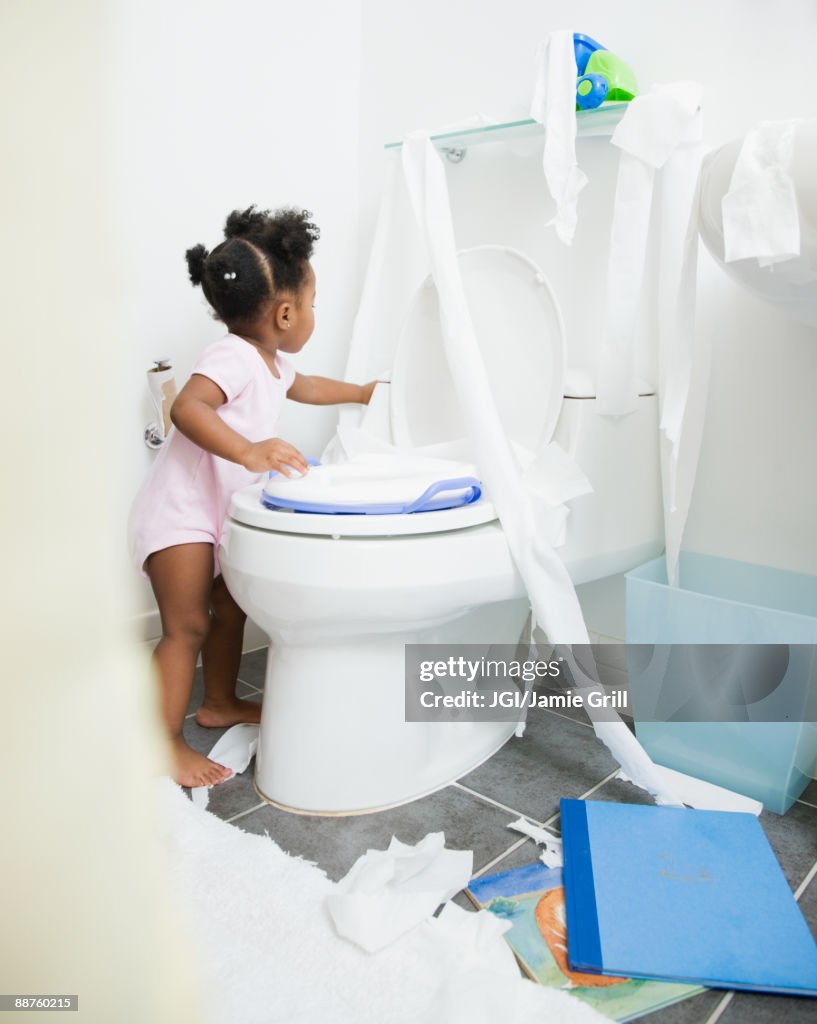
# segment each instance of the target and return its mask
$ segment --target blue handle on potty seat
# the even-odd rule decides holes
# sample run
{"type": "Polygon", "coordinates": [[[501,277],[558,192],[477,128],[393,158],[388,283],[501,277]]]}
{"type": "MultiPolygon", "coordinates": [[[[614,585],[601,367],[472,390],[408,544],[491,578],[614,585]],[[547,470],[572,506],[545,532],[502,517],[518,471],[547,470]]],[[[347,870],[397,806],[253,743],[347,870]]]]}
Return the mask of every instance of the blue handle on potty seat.
{"type": "Polygon", "coordinates": [[[473,503],[481,496],[481,486],[480,481],[472,477],[461,478],[438,481],[431,485],[414,501],[405,506],[402,510],[405,513],[421,512],[450,506],[445,499],[440,499],[436,502],[431,501],[433,496],[441,492],[468,487],[471,492],[461,501],[462,505],[473,503]]]}

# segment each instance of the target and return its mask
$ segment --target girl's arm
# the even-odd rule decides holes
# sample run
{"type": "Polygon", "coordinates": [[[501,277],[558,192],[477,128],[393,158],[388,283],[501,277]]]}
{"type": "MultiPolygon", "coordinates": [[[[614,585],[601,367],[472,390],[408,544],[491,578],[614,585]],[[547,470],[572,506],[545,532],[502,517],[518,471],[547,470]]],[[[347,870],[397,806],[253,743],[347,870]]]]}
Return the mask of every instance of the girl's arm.
{"type": "Polygon", "coordinates": [[[173,403],[170,412],[171,420],[178,430],[201,448],[229,461],[239,464],[251,472],[260,473],[270,469],[275,469],[287,476],[292,476],[287,467],[291,467],[302,473],[308,472],[308,464],[302,454],[290,444],[275,437],[253,443],[227,425],[216,413],[216,409],[226,403],[226,396],[212,380],[200,374],[193,374],[173,403]]]}
{"type": "Polygon", "coordinates": [[[300,403],[315,405],[340,404],[349,403],[368,404],[377,381],[372,381],[362,386],[318,376],[308,376],[297,374],[287,393],[287,397],[300,403]]]}

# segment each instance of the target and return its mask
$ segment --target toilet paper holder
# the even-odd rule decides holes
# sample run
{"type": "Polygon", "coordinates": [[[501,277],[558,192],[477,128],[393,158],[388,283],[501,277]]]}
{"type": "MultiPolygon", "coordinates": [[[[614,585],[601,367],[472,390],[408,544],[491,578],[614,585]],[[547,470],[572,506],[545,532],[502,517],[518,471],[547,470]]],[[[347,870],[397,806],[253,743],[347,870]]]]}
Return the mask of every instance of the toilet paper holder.
{"type": "Polygon", "coordinates": [[[158,418],[146,426],[143,435],[146,446],[155,451],[162,446],[171,428],[170,410],[177,393],[174,375],[169,358],[153,359],[154,365],[147,372],[148,387],[158,418]]]}

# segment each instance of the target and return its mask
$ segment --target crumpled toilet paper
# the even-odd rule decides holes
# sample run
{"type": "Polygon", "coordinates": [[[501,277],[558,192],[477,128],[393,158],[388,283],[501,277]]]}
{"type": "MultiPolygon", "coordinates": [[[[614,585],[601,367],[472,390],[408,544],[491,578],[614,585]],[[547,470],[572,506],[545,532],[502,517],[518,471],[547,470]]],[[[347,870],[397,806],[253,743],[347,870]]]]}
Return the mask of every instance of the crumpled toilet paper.
{"type": "Polygon", "coordinates": [[[374,952],[386,946],[433,914],[436,909],[468,884],[473,870],[473,851],[446,850],[444,833],[430,833],[413,847],[393,838],[387,851],[370,850],[360,857],[338,885],[338,892],[327,897],[326,905],[338,933],[368,952],[374,952]]]}
{"type": "MultiPolygon", "coordinates": [[[[259,726],[255,724],[240,723],[227,730],[219,739],[207,755],[209,759],[232,770],[233,774],[240,774],[247,768],[257,749],[258,744],[259,726]]],[[[209,802],[209,792],[212,787],[196,787],[191,790],[192,803],[205,810],[209,802]]]]}

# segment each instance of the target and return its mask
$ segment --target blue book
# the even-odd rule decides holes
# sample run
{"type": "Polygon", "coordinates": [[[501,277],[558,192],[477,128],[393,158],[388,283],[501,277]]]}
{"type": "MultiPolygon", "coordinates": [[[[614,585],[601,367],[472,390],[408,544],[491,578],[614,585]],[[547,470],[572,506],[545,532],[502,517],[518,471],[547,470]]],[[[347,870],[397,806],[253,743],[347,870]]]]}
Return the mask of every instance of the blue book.
{"type": "Polygon", "coordinates": [[[817,996],[817,947],[758,820],[749,814],[562,799],[561,806],[569,964],[572,969],[638,978],[681,981],[712,987],[817,996]]]}

